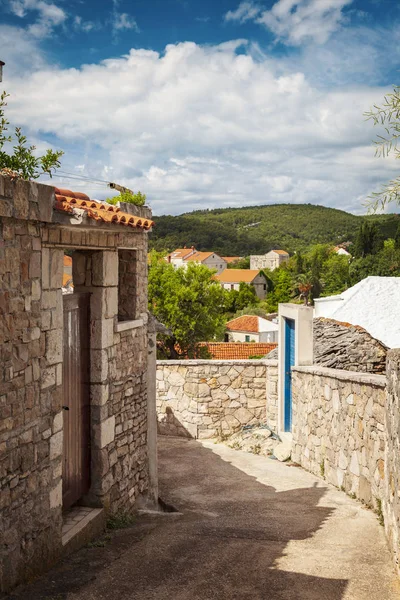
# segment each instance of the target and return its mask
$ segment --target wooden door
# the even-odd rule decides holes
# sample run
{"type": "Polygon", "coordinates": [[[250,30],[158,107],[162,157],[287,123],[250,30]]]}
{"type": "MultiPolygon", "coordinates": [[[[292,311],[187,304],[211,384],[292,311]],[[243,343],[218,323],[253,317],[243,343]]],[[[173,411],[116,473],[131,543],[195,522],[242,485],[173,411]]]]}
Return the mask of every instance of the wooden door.
{"type": "Polygon", "coordinates": [[[89,294],[74,293],[63,297],[64,320],[63,366],[63,400],[64,432],[63,467],[63,507],[68,508],[74,504],[89,491],[90,481],[90,408],[89,385],[89,294]]]}

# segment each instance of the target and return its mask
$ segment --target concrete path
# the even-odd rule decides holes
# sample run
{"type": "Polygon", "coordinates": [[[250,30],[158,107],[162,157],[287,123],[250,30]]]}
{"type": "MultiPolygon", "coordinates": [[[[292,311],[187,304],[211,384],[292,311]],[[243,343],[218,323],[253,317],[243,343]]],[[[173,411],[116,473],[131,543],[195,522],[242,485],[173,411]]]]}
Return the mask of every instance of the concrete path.
{"type": "Polygon", "coordinates": [[[132,528],[117,532],[103,547],[84,549],[65,561],[45,577],[14,594],[12,598],[35,600],[132,600],[392,600],[400,598],[400,588],[393,571],[382,528],[375,515],[342,493],[302,470],[268,459],[234,450],[218,444],[163,438],[160,442],[160,496],[183,513],[140,518],[132,528]]]}

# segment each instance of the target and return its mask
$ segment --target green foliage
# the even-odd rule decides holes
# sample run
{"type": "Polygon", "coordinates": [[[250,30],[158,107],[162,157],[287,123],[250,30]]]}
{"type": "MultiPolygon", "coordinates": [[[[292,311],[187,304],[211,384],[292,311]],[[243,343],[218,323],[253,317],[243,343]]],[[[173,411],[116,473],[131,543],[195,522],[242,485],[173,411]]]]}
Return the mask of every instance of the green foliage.
{"type": "Polygon", "coordinates": [[[146,199],[146,195],[139,191],[132,194],[129,192],[121,192],[118,196],[107,198],[106,201],[108,204],[115,205],[119,202],[124,202],[129,204],[133,204],[137,206],[141,206],[145,205],[146,199]]]}
{"type": "Polygon", "coordinates": [[[49,148],[43,156],[35,156],[36,146],[27,146],[27,138],[22,133],[21,128],[15,127],[15,138],[16,142],[13,148],[13,152],[10,154],[4,150],[4,146],[13,141],[12,136],[7,134],[9,122],[5,116],[6,99],[9,95],[3,92],[0,97],[0,169],[8,169],[23,179],[27,180],[32,179],[36,179],[46,172],[51,178],[54,171],[60,167],[60,158],[64,153],[60,151],[55,152],[49,148]]]}
{"type": "Polygon", "coordinates": [[[362,223],[357,233],[353,251],[356,258],[364,257],[370,254],[373,254],[377,252],[379,248],[379,233],[378,228],[376,224],[372,222],[366,222],[362,223]]]}
{"type": "Polygon", "coordinates": [[[250,269],[250,258],[249,256],[241,259],[236,262],[230,263],[228,263],[228,267],[226,268],[239,269],[250,269]]]}
{"type": "MultiPolygon", "coordinates": [[[[335,209],[307,204],[301,205],[285,204],[239,208],[216,209],[209,211],[197,211],[176,216],[161,216],[155,217],[156,226],[150,236],[150,247],[159,251],[194,246],[201,251],[212,250],[221,256],[248,256],[252,254],[263,254],[273,248],[283,248],[292,254],[296,251],[304,254],[317,244],[326,244],[333,246],[346,241],[353,242],[360,225],[365,221],[374,223],[378,226],[380,238],[394,237],[399,223],[398,215],[357,216],[335,209]],[[261,222],[257,227],[245,228],[245,225],[252,222],[261,222]]],[[[248,258],[244,267],[248,268],[248,258]]],[[[243,268],[235,264],[235,268],[243,268]]]]}
{"type": "MultiPolygon", "coordinates": [[[[379,126],[380,131],[374,143],[376,148],[375,155],[379,157],[386,157],[393,153],[396,159],[400,158],[400,151],[398,147],[398,142],[400,135],[400,86],[395,86],[392,93],[385,96],[382,106],[374,105],[372,109],[365,114],[368,120],[372,120],[375,125],[379,126]]],[[[380,207],[383,209],[390,202],[394,201],[398,203],[400,199],[400,176],[388,182],[379,192],[373,193],[369,199],[369,207],[375,211],[380,207]]]]}
{"type": "Polygon", "coordinates": [[[227,294],[218,282],[213,280],[213,272],[203,265],[191,263],[184,267],[176,269],[164,260],[156,253],[152,253],[149,274],[149,309],[156,317],[162,323],[171,330],[171,334],[162,336],[161,348],[164,358],[187,358],[203,357],[208,351],[200,346],[200,342],[214,340],[224,335],[224,312],[227,301],[227,294]]]}
{"type": "Polygon", "coordinates": [[[134,524],[136,520],[136,516],[128,512],[123,511],[123,512],[116,513],[110,516],[107,521],[107,530],[113,530],[122,529],[130,527],[134,524]]]}

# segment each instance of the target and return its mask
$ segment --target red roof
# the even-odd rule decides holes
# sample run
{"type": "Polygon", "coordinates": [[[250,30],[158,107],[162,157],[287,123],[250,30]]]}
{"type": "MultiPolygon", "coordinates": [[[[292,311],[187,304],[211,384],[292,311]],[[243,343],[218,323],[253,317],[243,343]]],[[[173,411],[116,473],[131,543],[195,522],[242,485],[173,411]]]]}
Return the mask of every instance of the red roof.
{"type": "Polygon", "coordinates": [[[212,355],[213,359],[218,360],[239,360],[247,359],[252,356],[264,356],[266,355],[277,347],[277,343],[224,343],[226,342],[214,343],[204,343],[204,344],[212,355]]]}
{"type": "Polygon", "coordinates": [[[118,208],[112,205],[105,203],[100,203],[92,200],[85,194],[64,189],[55,188],[55,209],[68,213],[73,213],[74,207],[85,210],[89,218],[107,223],[119,224],[136,228],[140,228],[144,230],[149,230],[155,223],[149,219],[145,219],[131,215],[122,211],[118,208]]]}
{"type": "Polygon", "coordinates": [[[228,330],[235,331],[239,331],[259,333],[259,320],[258,316],[252,315],[246,315],[239,317],[228,322],[227,321],[226,327],[228,330]]]}

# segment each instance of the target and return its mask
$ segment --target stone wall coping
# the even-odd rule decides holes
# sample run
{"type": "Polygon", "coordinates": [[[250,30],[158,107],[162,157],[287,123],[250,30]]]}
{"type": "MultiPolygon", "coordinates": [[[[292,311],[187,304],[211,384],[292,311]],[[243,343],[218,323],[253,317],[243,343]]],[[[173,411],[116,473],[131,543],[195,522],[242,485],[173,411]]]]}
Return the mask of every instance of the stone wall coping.
{"type": "Polygon", "coordinates": [[[386,386],[387,379],[385,375],[380,375],[368,373],[349,371],[327,368],[329,367],[321,367],[317,365],[311,366],[295,366],[291,368],[293,372],[305,373],[327,377],[343,381],[350,381],[362,384],[366,384],[373,385],[377,387],[385,388],[386,386]]]}
{"type": "Polygon", "coordinates": [[[144,325],[144,320],[142,319],[136,319],[138,320],[121,321],[116,323],[116,332],[121,332],[141,327],[145,326],[144,325]]]}
{"type": "Polygon", "coordinates": [[[219,365],[226,365],[228,364],[237,365],[256,366],[261,365],[265,366],[278,367],[278,361],[270,359],[252,359],[230,360],[223,360],[201,359],[190,359],[186,360],[185,359],[181,360],[157,360],[157,366],[163,366],[174,365],[187,366],[208,365],[212,366],[219,365]]]}

